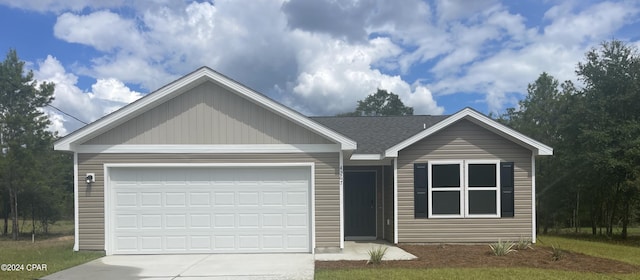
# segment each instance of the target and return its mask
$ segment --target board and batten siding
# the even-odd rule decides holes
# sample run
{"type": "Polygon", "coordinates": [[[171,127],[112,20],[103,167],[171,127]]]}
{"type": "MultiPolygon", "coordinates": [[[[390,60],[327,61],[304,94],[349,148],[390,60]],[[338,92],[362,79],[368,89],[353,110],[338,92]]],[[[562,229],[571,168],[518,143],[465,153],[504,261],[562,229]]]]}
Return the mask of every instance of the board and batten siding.
{"type": "Polygon", "coordinates": [[[78,174],[96,173],[96,181],[88,188],[83,176],[78,177],[79,245],[79,250],[104,250],[105,233],[104,224],[104,164],[109,163],[257,163],[284,163],[315,162],[315,190],[315,221],[316,243],[311,247],[320,248],[340,248],[340,238],[339,171],[339,153],[314,153],[312,154],[78,154],[78,174]]]}
{"type": "Polygon", "coordinates": [[[463,119],[440,131],[419,141],[399,152],[398,161],[398,243],[446,243],[469,242],[494,242],[499,239],[506,240],[518,240],[522,238],[532,238],[532,168],[531,163],[532,151],[525,148],[469,121],[463,119]],[[493,160],[497,159],[504,162],[514,162],[515,192],[515,214],[513,218],[457,218],[453,219],[439,218],[414,218],[414,194],[413,173],[414,163],[425,163],[431,160],[483,160],[485,159],[493,160]]]}
{"type": "Polygon", "coordinates": [[[92,145],[149,144],[327,144],[334,144],[331,141],[273,112],[219,86],[211,82],[204,82],[188,91],[153,108],[81,144],[92,145]]]}

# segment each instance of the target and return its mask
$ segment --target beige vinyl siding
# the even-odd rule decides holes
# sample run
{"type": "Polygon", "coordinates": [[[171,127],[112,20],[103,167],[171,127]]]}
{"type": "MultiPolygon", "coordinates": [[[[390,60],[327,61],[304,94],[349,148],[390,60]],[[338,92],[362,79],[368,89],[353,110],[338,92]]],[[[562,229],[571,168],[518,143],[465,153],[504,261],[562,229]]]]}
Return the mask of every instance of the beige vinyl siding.
{"type": "Polygon", "coordinates": [[[282,163],[315,162],[315,190],[316,248],[339,247],[340,242],[339,217],[339,176],[338,172],[339,160],[339,153],[316,153],[312,154],[82,154],[78,155],[79,188],[78,192],[79,222],[79,250],[104,250],[104,163],[282,163]],[[89,189],[83,180],[86,173],[96,173],[96,181],[89,189]]]}
{"type": "Polygon", "coordinates": [[[532,225],[531,160],[532,152],[467,120],[462,120],[400,151],[398,159],[398,226],[399,242],[421,243],[462,242],[491,242],[499,239],[506,240],[517,240],[522,237],[527,238],[532,238],[532,225]],[[466,218],[446,219],[438,218],[414,219],[414,201],[413,164],[417,162],[425,163],[431,160],[455,160],[490,159],[515,163],[515,218],[466,218]]]}
{"type": "Polygon", "coordinates": [[[185,93],[157,106],[126,122],[114,128],[83,143],[91,145],[142,144],[332,144],[332,142],[305,128],[211,82],[204,82],[185,93]]]}
{"type": "Polygon", "coordinates": [[[383,185],[384,207],[384,217],[383,221],[384,233],[384,239],[390,242],[394,243],[394,215],[393,184],[393,166],[383,166],[383,172],[384,176],[383,185]]]}

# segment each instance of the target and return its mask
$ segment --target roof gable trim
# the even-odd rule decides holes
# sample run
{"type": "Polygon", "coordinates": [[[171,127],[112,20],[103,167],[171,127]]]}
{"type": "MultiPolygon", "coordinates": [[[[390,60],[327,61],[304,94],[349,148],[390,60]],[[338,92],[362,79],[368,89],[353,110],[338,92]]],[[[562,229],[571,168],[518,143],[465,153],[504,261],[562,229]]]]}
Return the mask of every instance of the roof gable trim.
{"type": "Polygon", "coordinates": [[[340,144],[342,150],[355,150],[357,146],[355,141],[328,128],[287,107],[268,98],[213,70],[207,67],[203,67],[195,71],[126,106],[117,111],[78,130],[55,142],[54,149],[72,151],[77,144],[90,139],[136,116],[139,111],[152,108],[157,105],[184,92],[182,89],[199,82],[203,79],[208,79],[274,112],[312,131],[340,144]]]}
{"type": "Polygon", "coordinates": [[[81,145],[74,147],[74,151],[81,153],[156,153],[160,154],[167,153],[192,153],[215,154],[228,153],[235,154],[258,153],[315,153],[340,152],[340,145],[336,144],[262,144],[212,145],[178,145],[170,144],[168,145],[81,145]]]}
{"type": "Polygon", "coordinates": [[[510,139],[531,150],[537,155],[553,155],[553,150],[552,148],[537,141],[493,120],[485,115],[470,108],[466,108],[417,134],[387,149],[384,154],[385,157],[397,157],[399,151],[445,128],[462,119],[467,119],[475,123],[480,124],[486,128],[497,132],[505,137],[510,139]]]}

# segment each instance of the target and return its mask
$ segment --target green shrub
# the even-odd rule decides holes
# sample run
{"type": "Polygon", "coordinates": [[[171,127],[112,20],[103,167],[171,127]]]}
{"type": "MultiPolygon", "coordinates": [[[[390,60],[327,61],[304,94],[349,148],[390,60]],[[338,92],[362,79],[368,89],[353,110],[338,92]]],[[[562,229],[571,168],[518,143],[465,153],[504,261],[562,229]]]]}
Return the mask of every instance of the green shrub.
{"type": "Polygon", "coordinates": [[[494,243],[489,245],[493,254],[497,256],[504,256],[511,252],[516,251],[512,248],[516,246],[516,244],[512,242],[503,242],[499,239],[497,243],[494,243]]]}
{"type": "Polygon", "coordinates": [[[368,253],[370,257],[367,263],[378,264],[381,262],[388,248],[380,246],[377,248],[373,248],[368,251],[368,253]]]}

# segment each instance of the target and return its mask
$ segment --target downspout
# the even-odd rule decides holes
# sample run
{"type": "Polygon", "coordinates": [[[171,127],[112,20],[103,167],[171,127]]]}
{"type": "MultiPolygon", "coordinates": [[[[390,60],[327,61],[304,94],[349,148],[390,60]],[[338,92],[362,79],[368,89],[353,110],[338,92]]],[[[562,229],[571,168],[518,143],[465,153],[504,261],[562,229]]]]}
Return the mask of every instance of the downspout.
{"type": "Polygon", "coordinates": [[[395,157],[393,163],[394,167],[393,172],[393,192],[394,204],[393,202],[394,208],[394,219],[393,217],[394,225],[394,244],[398,244],[398,169],[397,171],[398,163],[398,159],[399,158],[395,157]]]}
{"type": "Polygon", "coordinates": [[[531,205],[532,212],[532,243],[536,243],[536,210],[536,184],[535,175],[536,171],[535,166],[535,154],[536,153],[532,152],[531,161],[532,171],[531,169],[532,177],[532,196],[531,194],[532,200],[531,202],[532,206],[531,205]]]}
{"type": "Polygon", "coordinates": [[[74,188],[74,235],[75,235],[74,239],[74,243],[73,250],[75,251],[79,251],[79,200],[78,177],[78,155],[75,151],[73,155],[74,188]]]}
{"type": "Polygon", "coordinates": [[[340,249],[344,249],[344,189],[344,182],[343,159],[343,154],[342,149],[339,154],[339,206],[340,218],[339,216],[340,222],[340,232],[339,236],[340,240],[339,245],[340,243],[340,249]]]}

